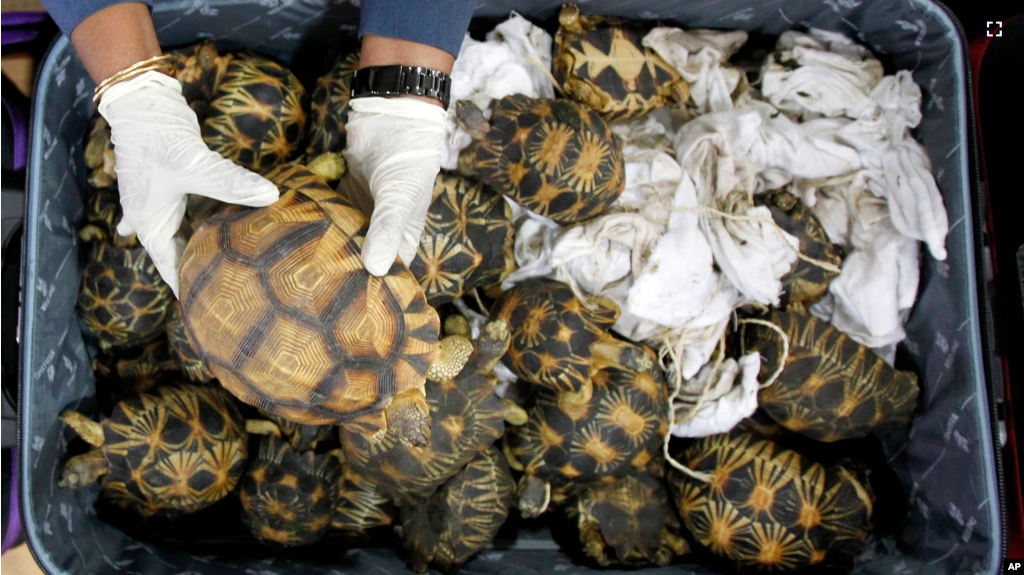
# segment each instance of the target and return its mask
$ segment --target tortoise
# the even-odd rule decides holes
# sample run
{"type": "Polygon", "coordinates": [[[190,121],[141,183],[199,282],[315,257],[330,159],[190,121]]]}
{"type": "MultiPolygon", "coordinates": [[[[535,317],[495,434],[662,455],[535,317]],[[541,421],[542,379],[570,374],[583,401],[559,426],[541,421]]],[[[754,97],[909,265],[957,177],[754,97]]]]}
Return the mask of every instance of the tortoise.
{"type": "Polygon", "coordinates": [[[116,233],[116,227],[122,216],[119,194],[115,188],[92,188],[87,198],[85,208],[85,224],[79,229],[79,238],[86,242],[97,242],[118,243],[122,245],[137,245],[137,238],[128,238],[120,236],[116,233]]]}
{"type": "Polygon", "coordinates": [[[261,438],[258,452],[241,482],[239,490],[243,522],[257,540],[272,546],[294,547],[312,544],[321,539],[330,525],[332,512],[337,498],[341,467],[335,454],[296,450],[285,438],[271,434],[261,438]]]}
{"type": "Polygon", "coordinates": [[[351,466],[345,465],[339,487],[338,495],[331,520],[331,527],[350,537],[362,537],[373,528],[391,525],[397,515],[397,507],[389,498],[382,494],[377,485],[353,470],[351,466]]]}
{"type": "MultiPolygon", "coordinates": [[[[879,356],[825,321],[806,313],[773,311],[767,319],[784,330],[788,338],[788,354],[783,372],[773,384],[759,391],[758,404],[770,416],[787,429],[823,442],[829,442],[864,437],[874,430],[887,425],[904,425],[910,422],[916,408],[919,391],[917,376],[912,372],[893,369],[879,356]]],[[[769,328],[753,324],[744,326],[746,331],[743,341],[746,350],[757,350],[763,358],[759,380],[764,381],[777,370],[783,344],[778,333],[769,328]]]]}
{"type": "Polygon", "coordinates": [[[444,572],[453,572],[488,545],[507,518],[512,502],[515,485],[507,464],[493,445],[481,453],[446,483],[423,505],[401,507],[401,526],[397,528],[408,555],[407,560],[411,569],[417,573],[426,573],[430,565],[444,572]]]}
{"type": "Polygon", "coordinates": [[[116,164],[109,123],[97,111],[91,118],[83,154],[86,167],[88,171],[87,184],[96,189],[110,189],[115,187],[117,178],[115,168],[116,164]]]}
{"type": "Polygon", "coordinates": [[[201,383],[213,381],[213,375],[206,367],[202,359],[189,339],[182,316],[180,303],[176,299],[171,306],[165,325],[169,349],[177,361],[180,368],[190,381],[201,383]]]}
{"type": "Polygon", "coordinates": [[[115,238],[115,243],[100,242],[91,244],[89,253],[83,272],[77,300],[79,313],[86,330],[95,336],[101,349],[105,350],[142,344],[164,334],[164,324],[174,297],[170,288],[160,276],[154,263],[145,250],[133,236],[123,241],[129,246],[120,245],[121,241],[115,238]]]}
{"type": "Polygon", "coordinates": [[[356,52],[337,59],[329,72],[319,78],[311,96],[309,134],[308,143],[305,151],[306,157],[312,160],[324,153],[340,153],[346,146],[346,124],[348,117],[352,78],[359,62],[360,54],[356,52]]]}
{"type": "Polygon", "coordinates": [[[194,233],[182,255],[180,297],[186,330],[208,369],[226,389],[245,403],[301,424],[355,424],[378,440],[391,428],[403,444],[426,444],[429,440],[428,408],[423,390],[428,370],[441,374],[454,368],[458,358],[443,356],[438,342],[439,320],[410,271],[398,260],[384,277],[370,276],[358,257],[368,225],[366,217],[304,166],[280,166],[265,175],[281,189],[281,199],[269,207],[256,209],[227,205],[205,220],[194,233]]]}
{"type": "Polygon", "coordinates": [[[559,17],[560,25],[555,38],[557,47],[552,66],[553,76],[567,96],[596,110],[610,123],[620,123],[638,119],[672,101],[684,104],[689,100],[689,86],[676,69],[641,42],[648,31],[639,23],[616,17],[581,15],[576,4],[567,4],[562,7],[559,17]]]}
{"type": "Polygon", "coordinates": [[[179,379],[174,376],[178,369],[178,364],[170,355],[168,341],[159,337],[154,340],[135,348],[117,351],[117,357],[114,363],[114,371],[120,379],[131,383],[134,390],[138,392],[147,392],[164,382],[179,379]]]}
{"type": "Polygon", "coordinates": [[[512,330],[512,340],[508,353],[503,359],[504,364],[523,380],[555,390],[579,392],[589,379],[592,349],[613,339],[608,332],[619,316],[618,306],[604,297],[591,297],[591,308],[575,296],[569,286],[561,282],[545,279],[531,279],[520,283],[502,294],[492,308],[491,317],[507,321],[512,330]]]}
{"type": "Polygon", "coordinates": [[[308,96],[300,81],[285,67],[267,58],[248,52],[241,52],[233,55],[216,90],[201,129],[202,136],[209,148],[240,165],[254,171],[263,171],[288,161],[296,152],[306,133],[308,96]]]}
{"type": "Polygon", "coordinates": [[[668,429],[668,410],[667,385],[653,350],[645,345],[616,340],[616,343],[597,347],[589,381],[579,392],[559,391],[537,386],[526,404],[528,419],[525,425],[510,428],[503,439],[505,453],[512,468],[523,473],[517,489],[520,514],[528,518],[538,516],[547,510],[550,503],[561,503],[584,486],[605,482],[645,470],[660,449],[668,429]]]}
{"type": "Polygon", "coordinates": [[[224,76],[232,56],[220,56],[213,41],[207,39],[188,46],[167,52],[172,66],[171,74],[179,81],[182,87],[182,95],[197,116],[198,121],[202,123],[207,113],[210,103],[214,99],[217,88],[224,76]]]}
{"type": "Polygon", "coordinates": [[[100,480],[102,495],[123,506],[135,509],[143,515],[191,513],[212,505],[233,490],[244,472],[247,461],[247,436],[241,414],[224,390],[209,386],[182,385],[159,387],[153,391],[118,403],[109,417],[98,423],[75,411],[64,411],[60,418],[94,449],[66,461],[59,484],[66,488],[78,488],[100,480]]]}
{"type": "MultiPolygon", "coordinates": [[[[507,348],[510,335],[507,324],[501,320],[485,324],[476,340],[467,366],[456,377],[427,382],[426,394],[430,417],[430,443],[424,446],[405,446],[394,433],[388,433],[376,443],[367,438],[370,434],[356,426],[342,427],[340,431],[342,445],[350,467],[376,484],[381,492],[398,505],[413,504],[423,501],[478,454],[502,436],[506,421],[518,424],[525,423],[525,412],[515,404],[503,401],[495,393],[497,381],[492,369],[507,348]]],[[[449,333],[449,338],[468,336],[469,327],[463,318],[462,322],[446,322],[446,328],[456,330],[449,333]]]]}
{"type": "Polygon", "coordinates": [[[620,478],[611,483],[586,486],[574,499],[573,504],[565,506],[568,516],[575,519],[585,553],[603,567],[620,564],[631,568],[652,565],[667,566],[674,557],[686,554],[690,549],[682,534],[678,516],[670,504],[668,491],[664,482],[664,469],[660,462],[652,462],[648,470],[620,478]]]}
{"type": "Polygon", "coordinates": [[[735,562],[738,566],[772,570],[808,567],[850,567],[854,557],[862,551],[870,531],[874,500],[868,484],[843,465],[826,467],[782,446],[773,440],[735,429],[731,432],[697,439],[684,452],[681,462],[693,471],[711,474],[708,482],[674,471],[670,473],[669,481],[683,524],[696,540],[714,554],[735,562]]]}
{"type": "Polygon", "coordinates": [[[599,215],[623,192],[625,184],[623,156],[620,144],[607,124],[596,111],[566,99],[535,99],[517,93],[494,102],[490,124],[484,119],[483,111],[470,101],[461,100],[456,103],[456,121],[476,141],[459,156],[459,170],[463,175],[475,176],[495,190],[512,198],[526,209],[562,224],[571,224],[599,215]]]}
{"type": "Polygon", "coordinates": [[[806,307],[818,302],[827,294],[830,282],[836,277],[843,262],[843,256],[840,248],[831,242],[823,226],[815,214],[794,194],[786,189],[765,191],[754,197],[755,205],[768,207],[773,220],[783,231],[798,238],[800,254],[833,265],[835,270],[824,269],[821,265],[798,259],[791,270],[782,279],[783,291],[780,301],[780,309],[787,309],[795,305],[806,307]]]}
{"type": "Polygon", "coordinates": [[[410,270],[417,277],[429,303],[435,307],[450,302],[477,287],[487,287],[500,283],[515,268],[514,249],[514,232],[511,208],[501,196],[483,185],[460,176],[441,173],[435,179],[432,199],[415,258],[409,266],[410,270]]]}

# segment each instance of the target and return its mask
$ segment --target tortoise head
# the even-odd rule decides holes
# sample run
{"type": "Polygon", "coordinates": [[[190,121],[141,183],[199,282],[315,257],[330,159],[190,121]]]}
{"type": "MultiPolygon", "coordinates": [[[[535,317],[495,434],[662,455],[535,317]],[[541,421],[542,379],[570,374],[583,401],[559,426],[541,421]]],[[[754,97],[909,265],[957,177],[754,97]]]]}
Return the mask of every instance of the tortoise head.
{"type": "Polygon", "coordinates": [[[483,110],[471,101],[467,100],[458,100],[456,103],[456,124],[465,131],[475,140],[483,140],[490,128],[489,123],[485,117],[483,110]]]}

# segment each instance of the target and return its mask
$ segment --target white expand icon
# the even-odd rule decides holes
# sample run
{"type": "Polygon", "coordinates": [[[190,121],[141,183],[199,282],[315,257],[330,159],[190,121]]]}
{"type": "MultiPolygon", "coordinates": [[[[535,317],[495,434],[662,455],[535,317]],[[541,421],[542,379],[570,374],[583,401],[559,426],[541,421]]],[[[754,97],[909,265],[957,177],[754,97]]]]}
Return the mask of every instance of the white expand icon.
{"type": "Polygon", "coordinates": [[[1002,37],[1002,21],[986,21],[986,37],[1002,37]]]}

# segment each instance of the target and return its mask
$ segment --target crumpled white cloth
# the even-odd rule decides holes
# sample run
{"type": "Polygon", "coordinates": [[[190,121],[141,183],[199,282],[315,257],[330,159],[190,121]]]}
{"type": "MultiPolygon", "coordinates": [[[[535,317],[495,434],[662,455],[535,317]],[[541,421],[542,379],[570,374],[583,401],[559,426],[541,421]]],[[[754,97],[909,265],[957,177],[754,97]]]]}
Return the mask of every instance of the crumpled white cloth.
{"type": "Polygon", "coordinates": [[[888,200],[892,222],[901,234],[926,242],[933,257],[942,261],[946,258],[945,241],[948,230],[948,218],[941,195],[931,171],[930,161],[923,147],[911,136],[910,131],[921,122],[921,91],[908,71],[900,71],[893,75],[884,77],[871,94],[871,103],[854,122],[848,124],[837,132],[838,139],[859,151],[867,172],[869,187],[875,194],[888,200]]]}
{"type": "Polygon", "coordinates": [[[732,95],[738,87],[743,75],[741,71],[728,64],[729,60],[748,39],[746,31],[725,31],[698,29],[689,30],[667,27],[655,27],[642,40],[644,46],[650,48],[676,69],[689,84],[690,96],[698,114],[733,110],[732,95]]]}
{"type": "Polygon", "coordinates": [[[675,147],[684,175],[677,194],[692,194],[696,199],[696,207],[677,205],[677,209],[698,209],[700,228],[707,240],[717,265],[745,299],[767,305],[777,305],[782,288],[780,279],[791,269],[797,258],[798,240],[768,222],[772,222],[770,211],[765,207],[755,207],[752,201],[757,173],[764,167],[751,164],[737,149],[762,122],[757,112],[740,113],[738,123],[736,112],[705,114],[684,125],[675,136],[675,147]]]}
{"type": "Polygon", "coordinates": [[[824,187],[817,191],[817,200],[812,208],[832,240],[845,246],[850,252],[843,264],[840,275],[831,282],[828,297],[811,308],[812,313],[829,321],[856,341],[871,348],[885,347],[905,339],[904,323],[916,299],[919,280],[919,243],[912,238],[900,234],[892,222],[888,203],[870,191],[867,173],[861,171],[850,183],[824,187]]]}
{"type": "Polygon", "coordinates": [[[867,50],[842,34],[811,29],[808,33],[790,31],[782,34],[776,44],[776,52],[769,55],[762,72],[762,92],[769,102],[779,109],[794,116],[809,119],[822,116],[843,116],[856,117],[871,104],[870,93],[884,75],[883,65],[867,50]]]}
{"type": "Polygon", "coordinates": [[[761,363],[760,354],[753,352],[743,356],[738,360],[731,358],[725,359],[716,371],[712,364],[705,365],[694,378],[685,382],[680,391],[687,397],[699,397],[708,388],[700,407],[683,421],[675,423],[670,432],[677,437],[701,437],[728,432],[742,420],[755,412],[758,406],[757,397],[760,385],[757,379],[761,363]]]}
{"type": "Polygon", "coordinates": [[[490,116],[489,107],[492,101],[513,94],[522,94],[537,98],[554,98],[554,86],[545,71],[551,68],[552,37],[543,29],[533,25],[529,20],[513,12],[510,18],[491,31],[483,42],[474,40],[466,34],[452,70],[450,102],[441,157],[441,168],[449,170],[456,170],[459,153],[472,143],[472,138],[455,123],[455,104],[460,100],[470,100],[484,111],[486,117],[490,116]]]}

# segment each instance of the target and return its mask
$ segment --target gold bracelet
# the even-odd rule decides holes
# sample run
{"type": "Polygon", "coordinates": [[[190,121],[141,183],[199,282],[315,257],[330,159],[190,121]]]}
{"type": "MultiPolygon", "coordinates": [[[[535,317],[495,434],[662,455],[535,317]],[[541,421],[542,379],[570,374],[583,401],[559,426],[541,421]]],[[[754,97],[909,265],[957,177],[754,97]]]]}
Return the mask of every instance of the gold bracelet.
{"type": "Polygon", "coordinates": [[[148,71],[158,71],[173,76],[170,62],[171,54],[163,54],[136,63],[112,75],[97,85],[94,91],[93,104],[96,105],[104,93],[111,87],[119,83],[136,77],[148,71]]]}

